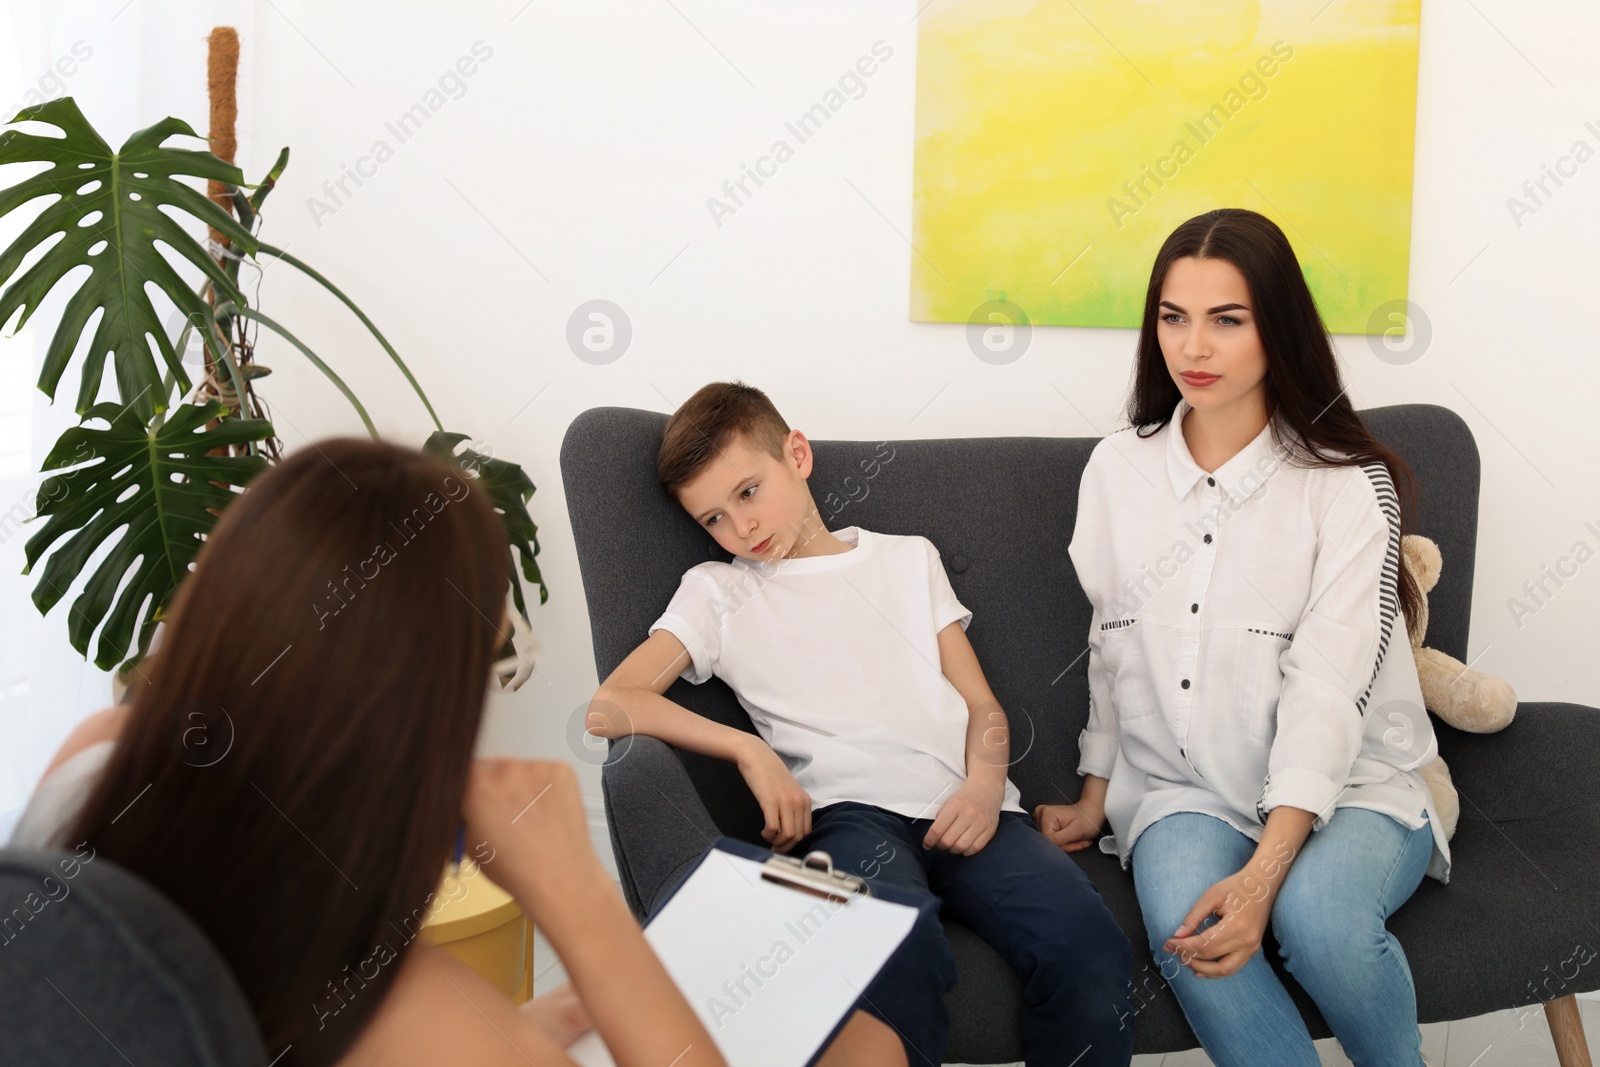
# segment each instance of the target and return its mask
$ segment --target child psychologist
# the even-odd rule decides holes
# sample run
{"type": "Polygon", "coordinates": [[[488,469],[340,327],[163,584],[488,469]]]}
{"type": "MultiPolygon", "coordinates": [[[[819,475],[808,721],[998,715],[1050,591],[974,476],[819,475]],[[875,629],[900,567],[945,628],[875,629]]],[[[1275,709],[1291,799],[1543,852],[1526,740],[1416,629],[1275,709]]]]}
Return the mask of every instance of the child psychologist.
{"type": "MultiPolygon", "coordinates": [[[[1127,1065],[1134,1036],[1125,1002],[1132,968],[1132,948],[1088,877],[1034,826],[1006,772],[1010,753],[1006,724],[965,633],[973,615],[956,599],[935,546],[924,537],[877,533],[856,527],[827,531],[808,487],[814,456],[805,435],[789,427],[763,391],[737,382],[705,385],[670,418],[657,461],[661,486],[735,559],[693,566],[645,640],[603,681],[594,703],[616,713],[590,711],[589,732],[614,737],[632,731],[736,763],[765,815],[764,837],[776,851],[825,849],[839,868],[940,898],[942,911],[971,927],[1003,956],[1025,982],[1022,1030],[1028,1065],[1127,1065]],[[715,674],[733,689],[760,736],[706,720],[661,695],[679,675],[698,685],[715,674]]],[[[860,1009],[892,1028],[910,1065],[940,1065],[951,1020],[943,998],[957,980],[953,954],[937,920],[920,923],[858,1001],[860,1009]]]]}

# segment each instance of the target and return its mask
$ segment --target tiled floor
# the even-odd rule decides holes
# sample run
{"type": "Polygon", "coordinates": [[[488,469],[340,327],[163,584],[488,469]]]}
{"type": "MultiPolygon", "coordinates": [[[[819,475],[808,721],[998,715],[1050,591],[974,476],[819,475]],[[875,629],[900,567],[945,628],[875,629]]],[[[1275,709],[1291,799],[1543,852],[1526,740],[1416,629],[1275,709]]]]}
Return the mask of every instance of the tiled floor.
{"type": "MultiPolygon", "coordinates": [[[[1554,1048],[1542,1009],[1507,1010],[1471,1019],[1422,1025],[1422,1052],[1430,1067],[1558,1067],[1554,1048]]],[[[535,994],[544,993],[566,981],[566,974],[552,948],[537,930],[535,934],[535,994]]],[[[1134,1057],[1133,1067],[1211,1067],[1211,1060],[1200,1050],[1188,1052],[1134,1057]]],[[[1600,1063],[1600,1000],[1579,999],[1591,1056],[1600,1063]]],[[[1335,1039],[1317,1042],[1324,1067],[1351,1067],[1335,1039]]]]}

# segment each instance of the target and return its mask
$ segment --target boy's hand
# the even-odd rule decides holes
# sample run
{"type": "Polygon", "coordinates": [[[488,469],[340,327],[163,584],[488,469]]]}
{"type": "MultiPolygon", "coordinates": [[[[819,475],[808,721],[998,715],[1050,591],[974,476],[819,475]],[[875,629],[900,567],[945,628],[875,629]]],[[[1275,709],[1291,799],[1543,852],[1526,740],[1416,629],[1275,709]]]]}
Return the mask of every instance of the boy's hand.
{"type": "Polygon", "coordinates": [[[812,831],[811,799],[775,751],[758,737],[753,737],[736,761],[736,765],[761,807],[765,820],[762,836],[775,852],[786,852],[812,831]]]}
{"type": "Polygon", "coordinates": [[[1075,804],[1059,805],[1039,805],[1032,812],[1034,820],[1046,837],[1066,852],[1074,852],[1090,847],[1098,838],[1104,822],[1104,812],[1090,801],[1081,800],[1075,804]]]}
{"type": "Polygon", "coordinates": [[[1000,779],[998,785],[975,781],[970,777],[959,790],[943,803],[923,842],[923,848],[939,847],[961,855],[977,854],[992,838],[997,828],[999,811],[1004,797],[1004,778],[1000,779]]]}

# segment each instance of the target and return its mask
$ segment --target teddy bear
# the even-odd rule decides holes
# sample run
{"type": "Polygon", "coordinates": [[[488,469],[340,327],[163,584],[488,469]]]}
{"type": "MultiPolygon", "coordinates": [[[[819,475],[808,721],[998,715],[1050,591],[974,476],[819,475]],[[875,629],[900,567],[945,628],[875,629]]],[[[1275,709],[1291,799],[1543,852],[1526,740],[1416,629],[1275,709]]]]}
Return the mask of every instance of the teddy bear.
{"type": "MultiPolygon", "coordinates": [[[[1443,560],[1435,542],[1419,535],[1407,535],[1402,541],[1403,562],[1413,576],[1422,595],[1417,618],[1409,621],[1409,636],[1426,709],[1455,728],[1474,733],[1491,733],[1503,729],[1513,720],[1518,700],[1511,686],[1504,680],[1474,670],[1440,651],[1422,646],[1428,623],[1427,595],[1438,584],[1443,560]]],[[[1447,839],[1453,835],[1459,818],[1459,799],[1445,761],[1438,757],[1419,771],[1433,796],[1447,839]]]]}

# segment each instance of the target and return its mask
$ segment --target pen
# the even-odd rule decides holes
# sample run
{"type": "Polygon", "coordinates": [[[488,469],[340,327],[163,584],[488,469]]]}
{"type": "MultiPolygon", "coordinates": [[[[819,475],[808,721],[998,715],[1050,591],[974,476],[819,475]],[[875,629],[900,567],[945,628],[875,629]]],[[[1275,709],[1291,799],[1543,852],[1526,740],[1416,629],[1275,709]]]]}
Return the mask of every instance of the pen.
{"type": "Polygon", "coordinates": [[[454,854],[454,865],[458,873],[464,855],[465,839],[465,826],[463,820],[459,825],[454,854]]]}

